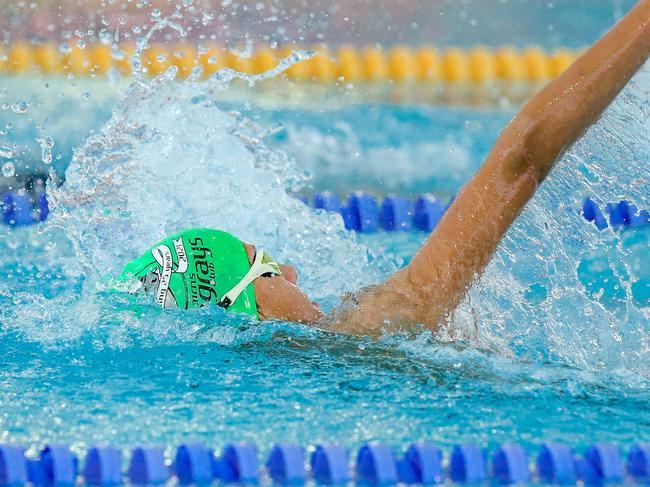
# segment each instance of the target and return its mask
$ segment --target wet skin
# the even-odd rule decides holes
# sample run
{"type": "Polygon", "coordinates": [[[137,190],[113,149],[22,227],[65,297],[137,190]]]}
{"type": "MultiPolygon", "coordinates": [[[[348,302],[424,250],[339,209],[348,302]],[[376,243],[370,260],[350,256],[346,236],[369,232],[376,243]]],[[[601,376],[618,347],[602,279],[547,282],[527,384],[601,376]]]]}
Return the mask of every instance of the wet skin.
{"type": "MultiPolygon", "coordinates": [[[[409,330],[420,323],[434,331],[443,324],[465,295],[468,288],[489,262],[506,232],[564,152],[593,124],[650,56],[650,0],[641,0],[623,19],[573,63],[569,68],[532,98],[502,132],[481,168],[460,192],[431,235],[406,268],[399,270],[382,283],[358,294],[355,306],[344,306],[323,319],[323,314],[296,285],[297,277],[294,269],[287,267],[285,277],[259,278],[254,283],[260,317],[264,319],[275,318],[323,326],[332,331],[360,335],[378,336],[382,333],[409,330]]],[[[252,263],[253,246],[247,248],[252,263]]]]}
{"type": "MultiPolygon", "coordinates": [[[[260,277],[253,282],[258,311],[260,319],[277,319],[308,324],[313,323],[322,318],[323,314],[317,304],[310,301],[306,293],[297,286],[298,276],[294,267],[284,264],[279,264],[283,275],[270,277],[260,277]]],[[[255,253],[255,247],[250,244],[244,243],[249,259],[249,263],[253,264],[255,253]]]]}

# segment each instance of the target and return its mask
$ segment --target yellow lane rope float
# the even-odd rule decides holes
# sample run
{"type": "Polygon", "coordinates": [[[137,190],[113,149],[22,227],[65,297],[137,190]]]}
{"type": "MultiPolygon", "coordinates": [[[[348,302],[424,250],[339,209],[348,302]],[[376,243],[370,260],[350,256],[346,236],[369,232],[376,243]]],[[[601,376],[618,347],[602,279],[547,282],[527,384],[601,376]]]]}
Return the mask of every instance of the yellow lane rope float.
{"type": "MultiPolygon", "coordinates": [[[[433,46],[414,46],[398,45],[387,49],[374,46],[359,48],[348,46],[332,49],[322,46],[310,47],[315,53],[313,57],[295,64],[285,71],[288,78],[296,81],[322,83],[392,82],[397,84],[410,82],[485,83],[496,81],[538,83],[554,78],[570,65],[579,52],[563,49],[550,52],[534,46],[522,49],[510,47],[492,48],[481,46],[468,49],[454,48],[439,49],[433,46]]],[[[74,45],[63,48],[49,43],[33,45],[25,42],[17,42],[7,47],[0,47],[0,73],[41,73],[47,75],[62,74],[70,76],[101,76],[113,69],[125,76],[132,74],[131,57],[134,49],[133,45],[124,45],[117,49],[101,44],[90,45],[83,48],[74,45]]],[[[214,45],[197,47],[190,44],[172,46],[153,44],[143,51],[141,57],[143,71],[152,76],[158,75],[175,65],[178,79],[187,78],[196,68],[201,67],[204,79],[225,67],[249,74],[258,74],[274,68],[279,60],[302,48],[287,45],[276,50],[267,46],[258,47],[248,57],[214,45]]]]}

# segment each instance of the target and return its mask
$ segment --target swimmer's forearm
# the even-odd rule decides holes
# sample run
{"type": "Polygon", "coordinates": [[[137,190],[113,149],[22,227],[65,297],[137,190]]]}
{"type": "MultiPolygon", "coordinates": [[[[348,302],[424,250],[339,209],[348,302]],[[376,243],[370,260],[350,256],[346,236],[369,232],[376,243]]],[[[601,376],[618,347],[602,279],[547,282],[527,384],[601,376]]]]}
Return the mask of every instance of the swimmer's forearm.
{"type": "MultiPolygon", "coordinates": [[[[568,69],[536,95],[522,110],[511,124],[512,133],[503,133],[504,137],[524,137],[527,162],[533,164],[538,168],[540,181],[546,176],[563,151],[576,141],[587,128],[592,125],[649,57],[650,51],[650,1],[642,0],[604,36],[575,61],[568,69]]],[[[512,143],[512,139],[505,142],[512,143]]]]}

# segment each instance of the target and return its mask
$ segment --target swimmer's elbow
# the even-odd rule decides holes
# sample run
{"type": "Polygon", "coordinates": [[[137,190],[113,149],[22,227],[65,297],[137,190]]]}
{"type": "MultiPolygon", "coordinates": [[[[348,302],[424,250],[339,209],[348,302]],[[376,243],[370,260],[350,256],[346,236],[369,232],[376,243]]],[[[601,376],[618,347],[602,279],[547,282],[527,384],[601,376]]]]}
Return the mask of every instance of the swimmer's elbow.
{"type": "Polygon", "coordinates": [[[553,116],[541,116],[532,117],[523,112],[518,118],[513,132],[510,136],[509,150],[503,160],[507,165],[508,173],[514,178],[530,176],[539,182],[545,177],[558,159],[562,152],[569,144],[564,136],[560,133],[559,126],[553,116]]]}

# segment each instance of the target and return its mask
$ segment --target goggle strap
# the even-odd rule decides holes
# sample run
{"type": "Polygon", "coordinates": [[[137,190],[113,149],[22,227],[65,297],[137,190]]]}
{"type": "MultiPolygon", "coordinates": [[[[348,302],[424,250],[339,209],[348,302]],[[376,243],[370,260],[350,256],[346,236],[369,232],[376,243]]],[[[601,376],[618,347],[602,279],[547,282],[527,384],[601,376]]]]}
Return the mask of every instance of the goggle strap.
{"type": "Polygon", "coordinates": [[[218,305],[226,309],[232,305],[251,283],[260,277],[266,274],[275,275],[281,275],[281,273],[278,265],[274,262],[262,263],[265,255],[264,251],[260,249],[256,254],[254,261],[249,270],[241,280],[223,296],[218,305]]]}

